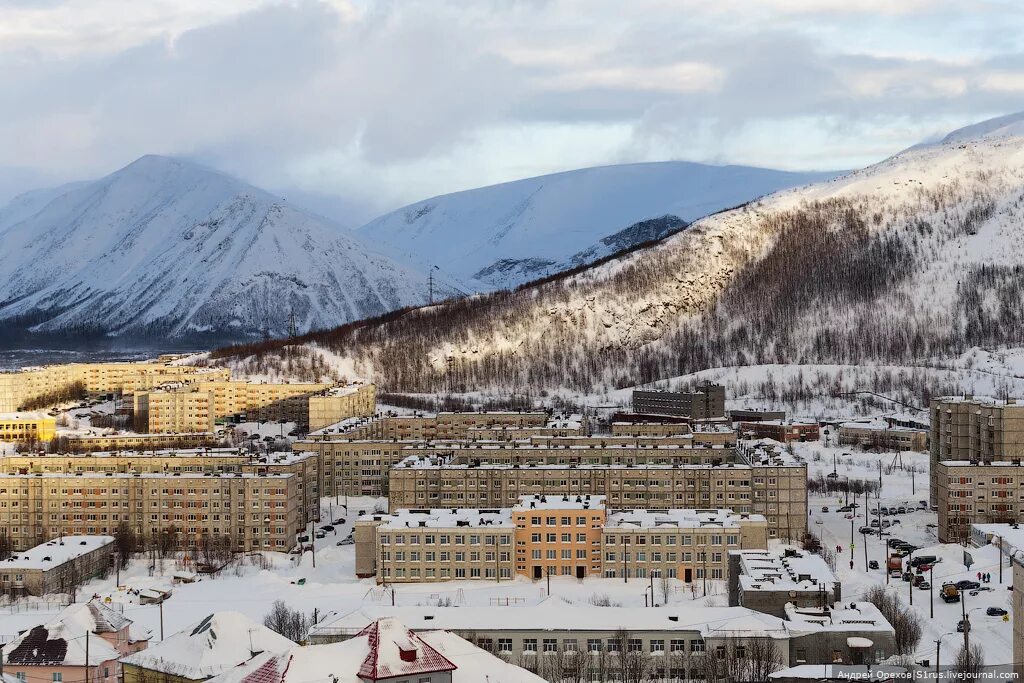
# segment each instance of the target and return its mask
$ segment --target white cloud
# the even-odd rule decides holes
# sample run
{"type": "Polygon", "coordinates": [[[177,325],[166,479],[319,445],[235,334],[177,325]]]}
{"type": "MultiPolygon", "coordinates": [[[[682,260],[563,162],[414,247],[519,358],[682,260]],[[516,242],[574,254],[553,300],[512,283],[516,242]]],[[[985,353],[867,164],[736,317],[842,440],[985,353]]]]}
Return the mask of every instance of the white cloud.
{"type": "Polygon", "coordinates": [[[190,155],[265,185],[337,194],[382,208],[430,194],[590,164],[680,158],[798,168],[850,167],[891,153],[944,126],[1018,108],[1024,78],[1024,6],[1000,0],[962,4],[951,0],[719,0],[647,0],[624,7],[619,0],[494,0],[469,3],[439,0],[151,0],[134,4],[113,0],[0,0],[0,168],[24,168],[30,176],[74,178],[107,172],[146,152],[190,155]]]}

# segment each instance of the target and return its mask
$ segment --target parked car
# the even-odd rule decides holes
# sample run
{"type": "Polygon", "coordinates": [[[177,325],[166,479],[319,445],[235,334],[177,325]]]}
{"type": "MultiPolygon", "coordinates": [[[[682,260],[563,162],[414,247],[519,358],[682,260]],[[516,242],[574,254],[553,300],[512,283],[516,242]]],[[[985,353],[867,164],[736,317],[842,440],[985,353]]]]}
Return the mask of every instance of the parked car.
{"type": "Polygon", "coordinates": [[[880,514],[884,515],[888,515],[890,513],[889,512],[888,508],[883,506],[879,508],[879,510],[880,514]]]}
{"type": "Polygon", "coordinates": [[[918,586],[925,581],[923,574],[917,573],[912,580],[912,585],[918,586]]]}
{"type": "Polygon", "coordinates": [[[844,506],[837,508],[837,512],[841,513],[845,513],[852,512],[852,508],[848,505],[844,505],[844,506]]]}
{"type": "Polygon", "coordinates": [[[872,535],[876,532],[872,527],[868,526],[862,526],[859,531],[861,533],[865,535],[872,535]]]}
{"type": "Polygon", "coordinates": [[[912,559],[910,564],[914,567],[918,567],[922,565],[928,565],[935,564],[937,559],[936,556],[926,555],[920,555],[912,559]]]}
{"type": "Polygon", "coordinates": [[[322,539],[326,536],[325,532],[319,530],[315,532],[315,538],[318,539],[322,539]]]}
{"type": "Polygon", "coordinates": [[[827,513],[829,512],[829,508],[826,506],[822,506],[821,511],[823,513],[827,513]]]}
{"type": "Polygon", "coordinates": [[[888,528],[893,525],[892,524],[889,520],[882,520],[881,525],[882,528],[888,528]]]}
{"type": "Polygon", "coordinates": [[[869,569],[874,570],[880,569],[879,568],[879,564],[877,560],[870,560],[868,565],[869,569]]]}
{"type": "Polygon", "coordinates": [[[956,630],[961,633],[964,632],[965,628],[965,623],[963,619],[962,619],[958,621],[958,622],[956,630]]]}
{"type": "Polygon", "coordinates": [[[890,548],[894,548],[899,545],[906,543],[903,539],[895,538],[890,538],[887,543],[890,548]]]}
{"type": "Polygon", "coordinates": [[[929,582],[925,580],[918,583],[917,586],[920,589],[924,590],[928,590],[931,588],[931,584],[929,582]]]}
{"type": "Polygon", "coordinates": [[[899,506],[897,510],[898,514],[906,514],[907,512],[907,508],[903,506],[899,506]]]}
{"type": "Polygon", "coordinates": [[[902,580],[906,582],[909,582],[913,580],[914,576],[910,571],[905,571],[902,575],[902,580]]]}
{"type": "Polygon", "coordinates": [[[336,546],[354,545],[354,540],[351,538],[346,538],[336,543],[336,546]]]}
{"type": "Polygon", "coordinates": [[[833,479],[837,479],[839,475],[835,472],[831,472],[826,475],[826,478],[833,479]]]}
{"type": "Polygon", "coordinates": [[[959,590],[972,590],[980,588],[980,583],[976,581],[970,580],[960,580],[955,584],[959,590]]]}
{"type": "Polygon", "coordinates": [[[876,528],[880,527],[880,523],[878,519],[872,519],[869,523],[870,527],[872,528],[876,528]]]}
{"type": "Polygon", "coordinates": [[[991,616],[1002,616],[1007,615],[1007,610],[999,607],[988,607],[986,610],[986,615],[991,616]]]}
{"type": "Polygon", "coordinates": [[[327,524],[320,527],[323,531],[327,532],[334,531],[334,527],[331,524],[327,524]]]}

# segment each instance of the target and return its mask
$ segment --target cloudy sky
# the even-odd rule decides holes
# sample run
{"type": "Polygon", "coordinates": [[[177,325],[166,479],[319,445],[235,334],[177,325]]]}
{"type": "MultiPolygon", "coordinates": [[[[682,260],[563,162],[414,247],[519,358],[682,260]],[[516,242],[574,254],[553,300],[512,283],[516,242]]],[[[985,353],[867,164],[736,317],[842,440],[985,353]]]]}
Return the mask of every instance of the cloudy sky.
{"type": "Polygon", "coordinates": [[[861,166],[960,125],[1024,109],[1024,2],[1009,0],[434,0],[291,0],[0,0],[0,198],[31,186],[103,175],[148,152],[191,157],[287,195],[336,197],[333,207],[357,222],[372,213],[435,194],[587,165],[677,159],[798,169],[831,169],[861,166]]]}

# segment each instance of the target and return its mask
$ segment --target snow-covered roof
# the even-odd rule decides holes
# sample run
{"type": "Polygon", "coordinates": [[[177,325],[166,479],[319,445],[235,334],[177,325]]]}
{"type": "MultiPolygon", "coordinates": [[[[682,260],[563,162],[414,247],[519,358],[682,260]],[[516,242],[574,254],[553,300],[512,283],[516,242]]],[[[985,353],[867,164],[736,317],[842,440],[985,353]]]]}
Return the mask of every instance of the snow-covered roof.
{"type": "Polygon", "coordinates": [[[765,522],[766,518],[759,514],[736,513],[727,509],[671,509],[658,511],[642,509],[619,512],[609,515],[605,525],[606,528],[622,527],[641,528],[670,527],[692,529],[706,527],[739,528],[741,522],[765,522]]]}
{"type": "Polygon", "coordinates": [[[37,569],[50,569],[74,558],[91,552],[114,543],[114,538],[110,536],[84,536],[64,536],[39,545],[23,552],[11,555],[8,559],[0,561],[0,570],[37,569]]]}
{"type": "Polygon", "coordinates": [[[336,385],[324,390],[319,394],[322,396],[330,396],[337,397],[351,395],[362,389],[372,385],[357,382],[341,385],[336,385]]]}
{"type": "Polygon", "coordinates": [[[406,675],[417,676],[437,671],[451,671],[452,683],[544,683],[544,679],[512,664],[505,662],[452,633],[436,630],[414,633],[397,620],[386,617],[375,623],[364,623],[355,636],[342,642],[293,648],[278,654],[265,653],[213,679],[210,683],[361,683],[406,675]],[[407,654],[404,660],[401,655],[403,647],[407,654]]]}
{"type": "Polygon", "coordinates": [[[540,495],[528,494],[519,496],[517,504],[513,507],[513,511],[546,510],[569,510],[604,509],[606,505],[606,497],[602,495],[583,494],[579,495],[559,495],[555,494],[549,495],[540,495]]]}
{"type": "Polygon", "coordinates": [[[95,600],[85,603],[79,603],[68,606],[48,622],[25,631],[7,645],[2,653],[6,664],[85,666],[94,666],[120,657],[120,653],[103,638],[95,637],[89,640],[88,658],[86,658],[86,633],[95,634],[115,632],[131,625],[132,621],[120,613],[95,600]]]}
{"type": "Polygon", "coordinates": [[[972,539],[978,544],[982,539],[986,542],[994,542],[1001,547],[1004,554],[1012,554],[1018,550],[1024,550],[1024,529],[1017,524],[1001,523],[983,523],[981,524],[972,524],[972,539]]]}
{"type": "Polygon", "coordinates": [[[510,509],[506,508],[463,508],[459,509],[400,509],[391,514],[382,516],[385,521],[378,528],[398,530],[413,528],[441,528],[474,527],[503,528],[514,529],[510,509]]]}
{"type": "Polygon", "coordinates": [[[766,591],[807,592],[816,593],[823,589],[832,592],[838,579],[821,556],[793,548],[778,550],[745,550],[731,551],[730,555],[738,555],[740,570],[739,583],[744,591],[766,591]]]}
{"type": "Polygon", "coordinates": [[[202,679],[217,675],[251,659],[260,652],[283,652],[294,646],[293,642],[264,626],[237,612],[226,611],[213,613],[157,644],[123,658],[121,662],[143,668],[192,679],[202,679]]]}
{"type": "Polygon", "coordinates": [[[802,634],[823,631],[856,632],[861,631],[894,632],[893,628],[875,605],[867,602],[852,602],[848,603],[837,603],[833,608],[799,608],[789,602],[785,606],[787,625],[794,634],[802,634]]]}
{"type": "Polygon", "coordinates": [[[897,425],[893,426],[888,422],[880,418],[856,420],[840,423],[840,429],[852,429],[873,430],[895,432],[908,432],[917,433],[927,431],[923,429],[907,427],[897,425]]]}
{"type": "MultiPolygon", "coordinates": [[[[419,469],[541,469],[564,469],[571,468],[581,470],[662,470],[683,469],[706,470],[710,468],[725,469],[749,470],[752,466],[741,462],[726,462],[716,465],[694,464],[687,463],[667,464],[647,463],[632,465],[617,462],[611,463],[539,463],[527,460],[521,463],[499,463],[483,462],[478,465],[470,462],[461,462],[466,456],[432,455],[417,454],[405,457],[396,464],[394,468],[419,469]]],[[[756,459],[753,465],[760,466],[785,467],[801,467],[805,465],[793,457],[785,458],[773,458],[756,459]]],[[[656,455],[672,456],[669,446],[661,446],[635,449],[647,455],[657,450],[656,455]]],[[[529,457],[530,451],[524,449],[524,457],[529,457]]],[[[690,447],[679,447],[680,451],[690,447]]]]}
{"type": "Polygon", "coordinates": [[[544,605],[497,609],[490,607],[456,607],[406,606],[398,607],[367,605],[348,613],[331,613],[309,630],[309,635],[347,635],[356,633],[374,620],[386,617],[395,617],[413,630],[440,629],[459,631],[557,631],[598,632],[613,631],[620,627],[635,631],[666,631],[695,632],[712,636],[734,631],[745,631],[786,638],[785,622],[780,618],[743,607],[711,607],[684,605],[653,608],[627,607],[596,607],[588,605],[544,605]]]}
{"type": "Polygon", "coordinates": [[[55,422],[55,418],[42,411],[18,411],[14,412],[0,413],[0,420],[7,421],[38,421],[43,420],[55,422]]]}

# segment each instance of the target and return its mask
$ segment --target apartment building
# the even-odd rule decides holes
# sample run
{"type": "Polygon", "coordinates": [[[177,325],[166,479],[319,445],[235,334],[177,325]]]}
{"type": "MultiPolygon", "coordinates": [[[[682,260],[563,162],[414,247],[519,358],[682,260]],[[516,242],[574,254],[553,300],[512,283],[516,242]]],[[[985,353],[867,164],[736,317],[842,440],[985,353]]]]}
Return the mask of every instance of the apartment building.
{"type": "Polygon", "coordinates": [[[130,396],[136,391],[155,388],[170,382],[191,382],[201,379],[229,379],[230,373],[228,369],[169,365],[169,360],[158,360],[130,363],[76,363],[30,368],[9,372],[0,372],[0,412],[14,412],[33,402],[48,403],[67,398],[70,394],[80,390],[95,395],[119,395],[130,396]]]}
{"type": "Polygon", "coordinates": [[[165,434],[192,433],[209,433],[215,431],[214,396],[212,391],[199,389],[196,385],[184,385],[153,390],[138,391],[133,394],[134,419],[135,431],[144,433],[165,434]]]}
{"type": "Polygon", "coordinates": [[[0,593],[12,597],[71,592],[72,588],[106,572],[113,567],[114,555],[114,538],[110,536],[63,536],[16,554],[0,563],[0,593]]]}
{"type": "Polygon", "coordinates": [[[1024,467],[1019,460],[1007,461],[941,461],[936,467],[938,522],[938,537],[940,542],[969,542],[972,524],[1017,523],[1024,520],[1024,467]]]}
{"type": "Polygon", "coordinates": [[[331,389],[333,385],[324,383],[261,383],[239,380],[219,379],[221,380],[195,382],[195,390],[213,393],[213,412],[216,419],[238,419],[248,421],[281,421],[294,422],[303,428],[308,428],[310,415],[309,400],[312,396],[331,389]]]}
{"type": "Polygon", "coordinates": [[[292,547],[299,526],[300,502],[297,477],[293,474],[142,473],[84,472],[76,473],[0,474],[0,528],[6,529],[15,549],[22,550],[63,535],[111,535],[122,522],[129,523],[140,537],[174,548],[197,547],[205,538],[225,540],[233,550],[246,551],[262,549],[284,551],[292,547]]]}
{"type": "Polygon", "coordinates": [[[368,417],[374,415],[376,408],[376,389],[374,384],[350,384],[331,387],[308,397],[308,429],[317,430],[353,417],[368,417]]]}
{"type": "Polygon", "coordinates": [[[657,390],[634,390],[632,394],[632,410],[637,413],[666,415],[684,417],[696,420],[721,419],[725,417],[725,386],[707,383],[690,392],[677,392],[657,390]]]}
{"type": "Polygon", "coordinates": [[[519,503],[510,510],[515,527],[516,555],[516,573],[535,579],[551,576],[571,576],[580,579],[590,576],[600,576],[602,571],[600,541],[607,517],[604,498],[600,496],[559,496],[528,495],[519,497],[519,503]]]}
{"type": "MultiPolygon", "coordinates": [[[[768,538],[800,540],[807,531],[807,485],[806,464],[779,450],[744,450],[729,461],[724,458],[717,464],[688,464],[656,449],[647,449],[646,457],[667,459],[665,464],[631,464],[624,458],[615,463],[539,463],[525,455],[513,463],[495,463],[483,460],[484,451],[448,456],[409,456],[389,471],[388,489],[392,508],[503,507],[514,505],[520,495],[602,495],[612,509],[727,508],[740,513],[764,515],[768,523],[768,538]]],[[[722,450],[723,456],[734,452],[722,450]]],[[[634,458],[640,459],[639,449],[634,458]]]]}
{"type": "Polygon", "coordinates": [[[52,441],[56,435],[56,422],[53,417],[32,413],[21,413],[17,414],[0,414],[0,441],[22,443],[39,444],[52,441]]]}
{"type": "Polygon", "coordinates": [[[733,550],[728,553],[728,573],[729,605],[747,607],[785,619],[788,605],[798,608],[830,608],[842,601],[841,583],[821,556],[793,548],[786,548],[781,550],[733,550]]]}
{"type": "Polygon", "coordinates": [[[493,425],[469,427],[465,433],[467,439],[471,441],[517,441],[526,440],[542,437],[577,437],[586,436],[588,431],[586,417],[575,413],[574,415],[554,415],[542,426],[493,425]]]}
{"type": "Polygon", "coordinates": [[[610,432],[612,436],[656,437],[673,436],[685,436],[692,433],[691,425],[686,421],[673,422],[645,419],[637,420],[621,420],[613,421],[610,426],[610,432]]]}
{"type": "Polygon", "coordinates": [[[819,437],[819,425],[815,423],[805,423],[781,420],[763,420],[754,422],[742,422],[738,424],[738,430],[748,438],[752,437],[758,439],[771,439],[782,443],[816,441],[819,437]]]}
{"type": "Polygon", "coordinates": [[[493,441],[385,439],[306,439],[292,444],[296,451],[317,453],[323,470],[322,492],[326,495],[379,496],[389,494],[389,468],[413,455],[431,456],[457,455],[487,463],[606,464],[612,463],[641,464],[712,464],[734,458],[735,432],[708,431],[679,436],[651,437],[617,437],[535,436],[523,441],[493,441]]]}
{"type": "Polygon", "coordinates": [[[500,427],[516,428],[541,427],[549,423],[549,414],[544,411],[483,411],[471,412],[416,413],[411,415],[392,415],[376,417],[372,419],[352,419],[330,428],[323,429],[309,435],[309,440],[329,440],[333,439],[356,440],[400,440],[469,439],[468,431],[475,428],[500,427]]]}
{"type": "Polygon", "coordinates": [[[105,435],[61,435],[53,445],[54,452],[71,453],[82,453],[127,450],[145,451],[149,450],[211,448],[216,446],[221,441],[214,432],[203,432],[176,434],[141,434],[128,432],[105,435]]]}
{"type": "Polygon", "coordinates": [[[932,505],[937,504],[938,485],[937,474],[939,461],[1008,461],[1024,458],[1024,404],[1019,404],[1013,399],[998,401],[994,399],[968,395],[961,397],[945,397],[932,400],[929,407],[931,428],[929,443],[930,461],[930,495],[932,505]]]}
{"type": "Polygon", "coordinates": [[[637,578],[662,577],[677,578],[687,583],[709,579],[722,580],[727,574],[729,552],[739,549],[750,548],[762,549],[767,547],[768,533],[767,519],[762,515],[735,512],[725,509],[711,510],[678,509],[660,510],[637,509],[610,514],[600,533],[601,575],[607,578],[637,578]]]}
{"type": "Polygon", "coordinates": [[[50,473],[82,474],[87,473],[217,474],[245,473],[250,474],[294,474],[297,479],[297,490],[301,504],[299,510],[299,523],[304,526],[319,519],[319,493],[321,489],[319,465],[315,454],[284,452],[256,455],[246,454],[236,449],[185,449],[147,452],[101,452],[84,455],[66,454],[28,454],[0,455],[0,472],[27,475],[50,473]]]}
{"type": "Polygon", "coordinates": [[[839,426],[839,444],[844,445],[851,445],[867,448],[901,451],[913,451],[924,452],[928,450],[928,430],[896,426],[892,426],[884,420],[864,420],[860,421],[843,422],[839,426]]]}

